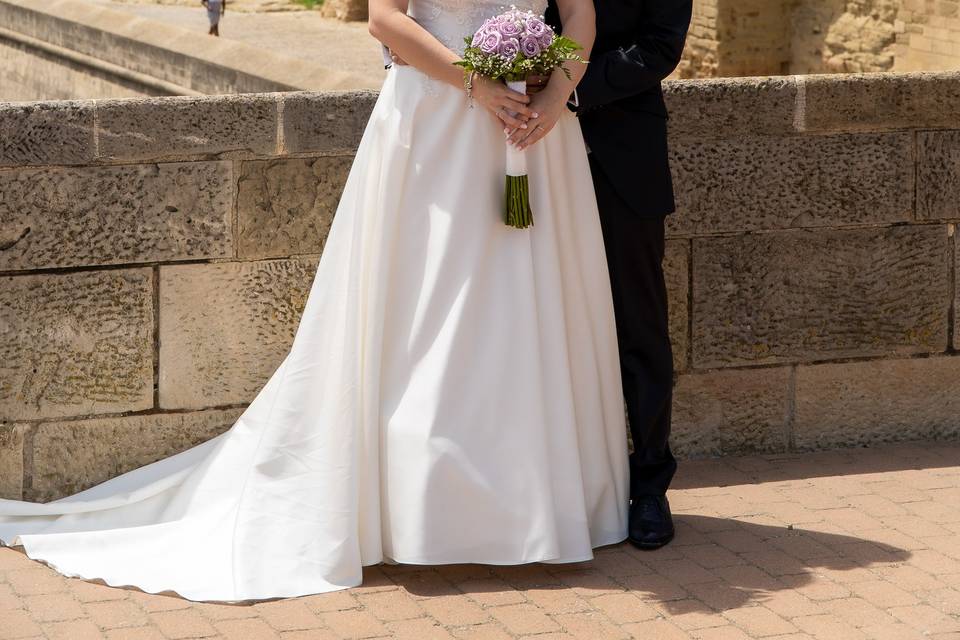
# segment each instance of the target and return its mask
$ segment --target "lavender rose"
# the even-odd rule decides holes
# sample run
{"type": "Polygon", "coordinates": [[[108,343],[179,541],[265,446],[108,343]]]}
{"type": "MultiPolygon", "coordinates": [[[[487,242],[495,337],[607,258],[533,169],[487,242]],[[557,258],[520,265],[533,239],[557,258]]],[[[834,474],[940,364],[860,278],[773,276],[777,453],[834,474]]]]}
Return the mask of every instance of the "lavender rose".
{"type": "Polygon", "coordinates": [[[542,49],[540,42],[537,38],[531,35],[527,35],[521,42],[521,50],[526,57],[531,58],[538,56],[541,53],[542,49]]]}
{"type": "Polygon", "coordinates": [[[539,38],[547,32],[549,28],[541,19],[535,16],[531,16],[526,19],[525,26],[527,35],[539,38]]]}
{"type": "Polygon", "coordinates": [[[522,28],[517,18],[508,14],[498,19],[498,25],[500,33],[506,38],[519,36],[522,32],[522,28]]]}
{"type": "Polygon", "coordinates": [[[520,51],[520,44],[518,39],[514,38],[504,38],[500,44],[498,54],[507,61],[512,61],[520,51]]]}
{"type": "Polygon", "coordinates": [[[503,38],[499,31],[492,29],[482,33],[481,40],[478,45],[482,52],[486,54],[493,54],[498,52],[502,49],[503,38]]]}
{"type": "Polygon", "coordinates": [[[538,40],[540,45],[542,49],[547,49],[552,45],[555,35],[552,30],[548,29],[546,33],[541,36],[538,40]]]}

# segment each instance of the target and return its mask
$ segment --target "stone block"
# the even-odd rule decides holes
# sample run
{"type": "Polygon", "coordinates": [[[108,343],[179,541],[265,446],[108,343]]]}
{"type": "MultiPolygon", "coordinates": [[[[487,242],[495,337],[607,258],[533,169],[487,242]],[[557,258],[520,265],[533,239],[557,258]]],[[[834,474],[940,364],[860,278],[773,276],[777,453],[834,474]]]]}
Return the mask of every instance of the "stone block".
{"type": "Polygon", "coordinates": [[[735,237],[695,239],[693,247],[693,365],[699,367],[824,360],[843,357],[890,356],[943,351],[946,347],[950,289],[948,238],[945,225],[918,225],[844,230],[791,231],[735,237]]]}
{"type": "Polygon", "coordinates": [[[151,268],[117,269],[43,275],[2,276],[0,287],[0,419],[28,419],[86,415],[147,409],[153,405],[153,367],[154,355],[153,280],[151,268]]]}
{"type": "Polygon", "coordinates": [[[255,262],[164,266],[160,267],[160,406],[164,408],[199,408],[250,402],[289,351],[316,269],[316,260],[312,258],[255,262]]]}
{"type": "Polygon", "coordinates": [[[782,452],[788,449],[788,416],[790,373],[789,367],[776,367],[683,374],[678,378],[674,391],[671,440],[671,447],[677,455],[687,457],[782,452]]]}
{"type": "Polygon", "coordinates": [[[46,502],[84,490],[131,470],[173,455],[210,439],[230,428],[243,411],[235,408],[226,410],[213,410],[198,412],[125,416],[43,423],[37,426],[33,442],[33,462],[32,485],[25,492],[25,498],[37,502],[46,502]]]}
{"type": "Polygon", "coordinates": [[[331,225],[347,177],[353,161],[353,157],[329,157],[243,162],[238,181],[238,238],[240,258],[284,257],[296,254],[320,253],[331,225]]]}
{"type": "Polygon", "coordinates": [[[957,392],[957,381],[960,377],[960,357],[918,358],[800,366],[797,373],[794,438],[796,447],[804,450],[862,446],[886,442],[917,440],[960,439],[960,396],[957,392]]]}
{"type": "Polygon", "coordinates": [[[225,257],[233,255],[232,212],[234,193],[232,170],[230,162],[196,162],[75,168],[65,167],[0,171],[0,270],[12,270],[225,257]]]}
{"type": "Polygon", "coordinates": [[[794,122],[797,105],[798,83],[793,77],[775,77],[727,78],[667,81],[663,83],[665,100],[670,114],[670,136],[676,139],[737,139],[743,136],[772,135],[782,136],[795,133],[794,122]]]}
{"type": "Polygon", "coordinates": [[[27,426],[20,424],[11,424],[0,421],[0,499],[22,499],[24,459],[23,452],[24,436],[27,426]]]}
{"type": "Polygon", "coordinates": [[[284,147],[288,153],[354,154],[359,143],[377,98],[377,93],[372,91],[342,91],[321,93],[303,92],[285,94],[283,98],[283,113],[282,124],[284,147]]]}
{"type": "Polygon", "coordinates": [[[672,344],[674,367],[676,371],[684,371],[688,360],[689,344],[689,243],[685,240],[667,240],[663,265],[668,294],[669,332],[672,344]]]}
{"type": "Polygon", "coordinates": [[[736,140],[674,142],[671,148],[671,164],[676,190],[677,212],[667,218],[669,233],[675,235],[905,221],[912,219],[914,182],[914,144],[912,132],[780,137],[743,137],[736,140]]]}
{"type": "Polygon", "coordinates": [[[322,14],[327,17],[345,21],[365,21],[368,17],[368,10],[367,3],[363,0],[327,0],[323,3],[322,10],[322,14]]]}
{"type": "Polygon", "coordinates": [[[918,132],[917,207],[917,218],[928,220],[960,219],[960,131],[941,131],[939,132],[918,132]]]}
{"type": "Polygon", "coordinates": [[[953,71],[904,74],[894,73],[836,74],[808,76],[804,77],[805,93],[805,106],[804,129],[808,131],[841,131],[928,128],[955,128],[960,120],[960,73],[953,71]]]}
{"type": "Polygon", "coordinates": [[[276,94],[244,94],[235,96],[155,98],[100,101],[97,106],[100,156],[111,160],[135,160],[178,159],[197,156],[242,157],[273,155],[277,149],[278,99],[276,94]]]}
{"type": "Polygon", "coordinates": [[[58,102],[14,103],[0,104],[0,166],[57,165],[85,164],[93,160],[95,154],[94,103],[83,101],[64,101],[58,102]]]}

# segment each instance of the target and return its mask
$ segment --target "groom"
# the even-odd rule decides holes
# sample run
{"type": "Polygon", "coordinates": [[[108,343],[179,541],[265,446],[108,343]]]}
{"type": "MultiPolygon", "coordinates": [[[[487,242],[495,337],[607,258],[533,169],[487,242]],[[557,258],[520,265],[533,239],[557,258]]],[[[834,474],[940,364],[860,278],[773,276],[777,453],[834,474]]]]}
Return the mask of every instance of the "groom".
{"type": "MultiPolygon", "coordinates": [[[[598,31],[587,69],[569,106],[578,114],[586,144],[599,210],[613,293],[624,391],[634,451],[631,455],[629,541],[643,549],[656,549],[673,539],[674,529],[666,493],[677,466],[669,446],[673,374],[672,350],[668,332],[667,295],[662,266],[664,255],[664,218],[675,210],[667,147],[667,114],[660,82],[674,71],[680,60],[692,13],[692,0],[595,0],[598,31]]],[[[550,0],[546,18],[553,26],[560,26],[555,1],[550,0]]],[[[535,79],[531,91],[546,79],[535,79]]]]}

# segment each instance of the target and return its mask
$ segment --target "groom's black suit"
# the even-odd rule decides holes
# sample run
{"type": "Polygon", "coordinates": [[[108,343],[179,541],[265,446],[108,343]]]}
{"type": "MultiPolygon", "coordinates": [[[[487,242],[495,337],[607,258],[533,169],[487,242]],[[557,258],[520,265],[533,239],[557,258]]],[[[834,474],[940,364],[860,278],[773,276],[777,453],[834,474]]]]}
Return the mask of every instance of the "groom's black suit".
{"type": "MultiPolygon", "coordinates": [[[[691,17],[692,0],[596,0],[597,34],[587,71],[577,89],[577,113],[587,143],[608,260],[615,309],[624,391],[634,449],[631,459],[631,496],[665,494],[677,467],[669,446],[673,375],[673,360],[668,331],[667,296],[662,267],[664,252],[664,217],[674,211],[673,189],[667,154],[667,114],[660,83],[679,63],[691,17]]],[[[554,1],[550,0],[547,21],[560,27],[554,1]]]]}

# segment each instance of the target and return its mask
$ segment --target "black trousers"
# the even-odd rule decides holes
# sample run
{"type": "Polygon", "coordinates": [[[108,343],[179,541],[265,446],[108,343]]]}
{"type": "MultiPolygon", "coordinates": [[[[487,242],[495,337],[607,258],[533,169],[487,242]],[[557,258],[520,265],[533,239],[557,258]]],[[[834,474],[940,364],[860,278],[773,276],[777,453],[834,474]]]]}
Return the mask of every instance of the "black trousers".
{"type": "MultiPolygon", "coordinates": [[[[597,198],[612,288],[624,395],[633,447],[630,457],[631,497],[647,494],[665,494],[678,466],[669,446],[673,379],[673,360],[668,328],[668,300],[662,264],[665,249],[664,216],[642,217],[632,210],[617,193],[591,154],[590,162],[597,198]]],[[[643,197],[640,188],[637,197],[643,197]]]]}

